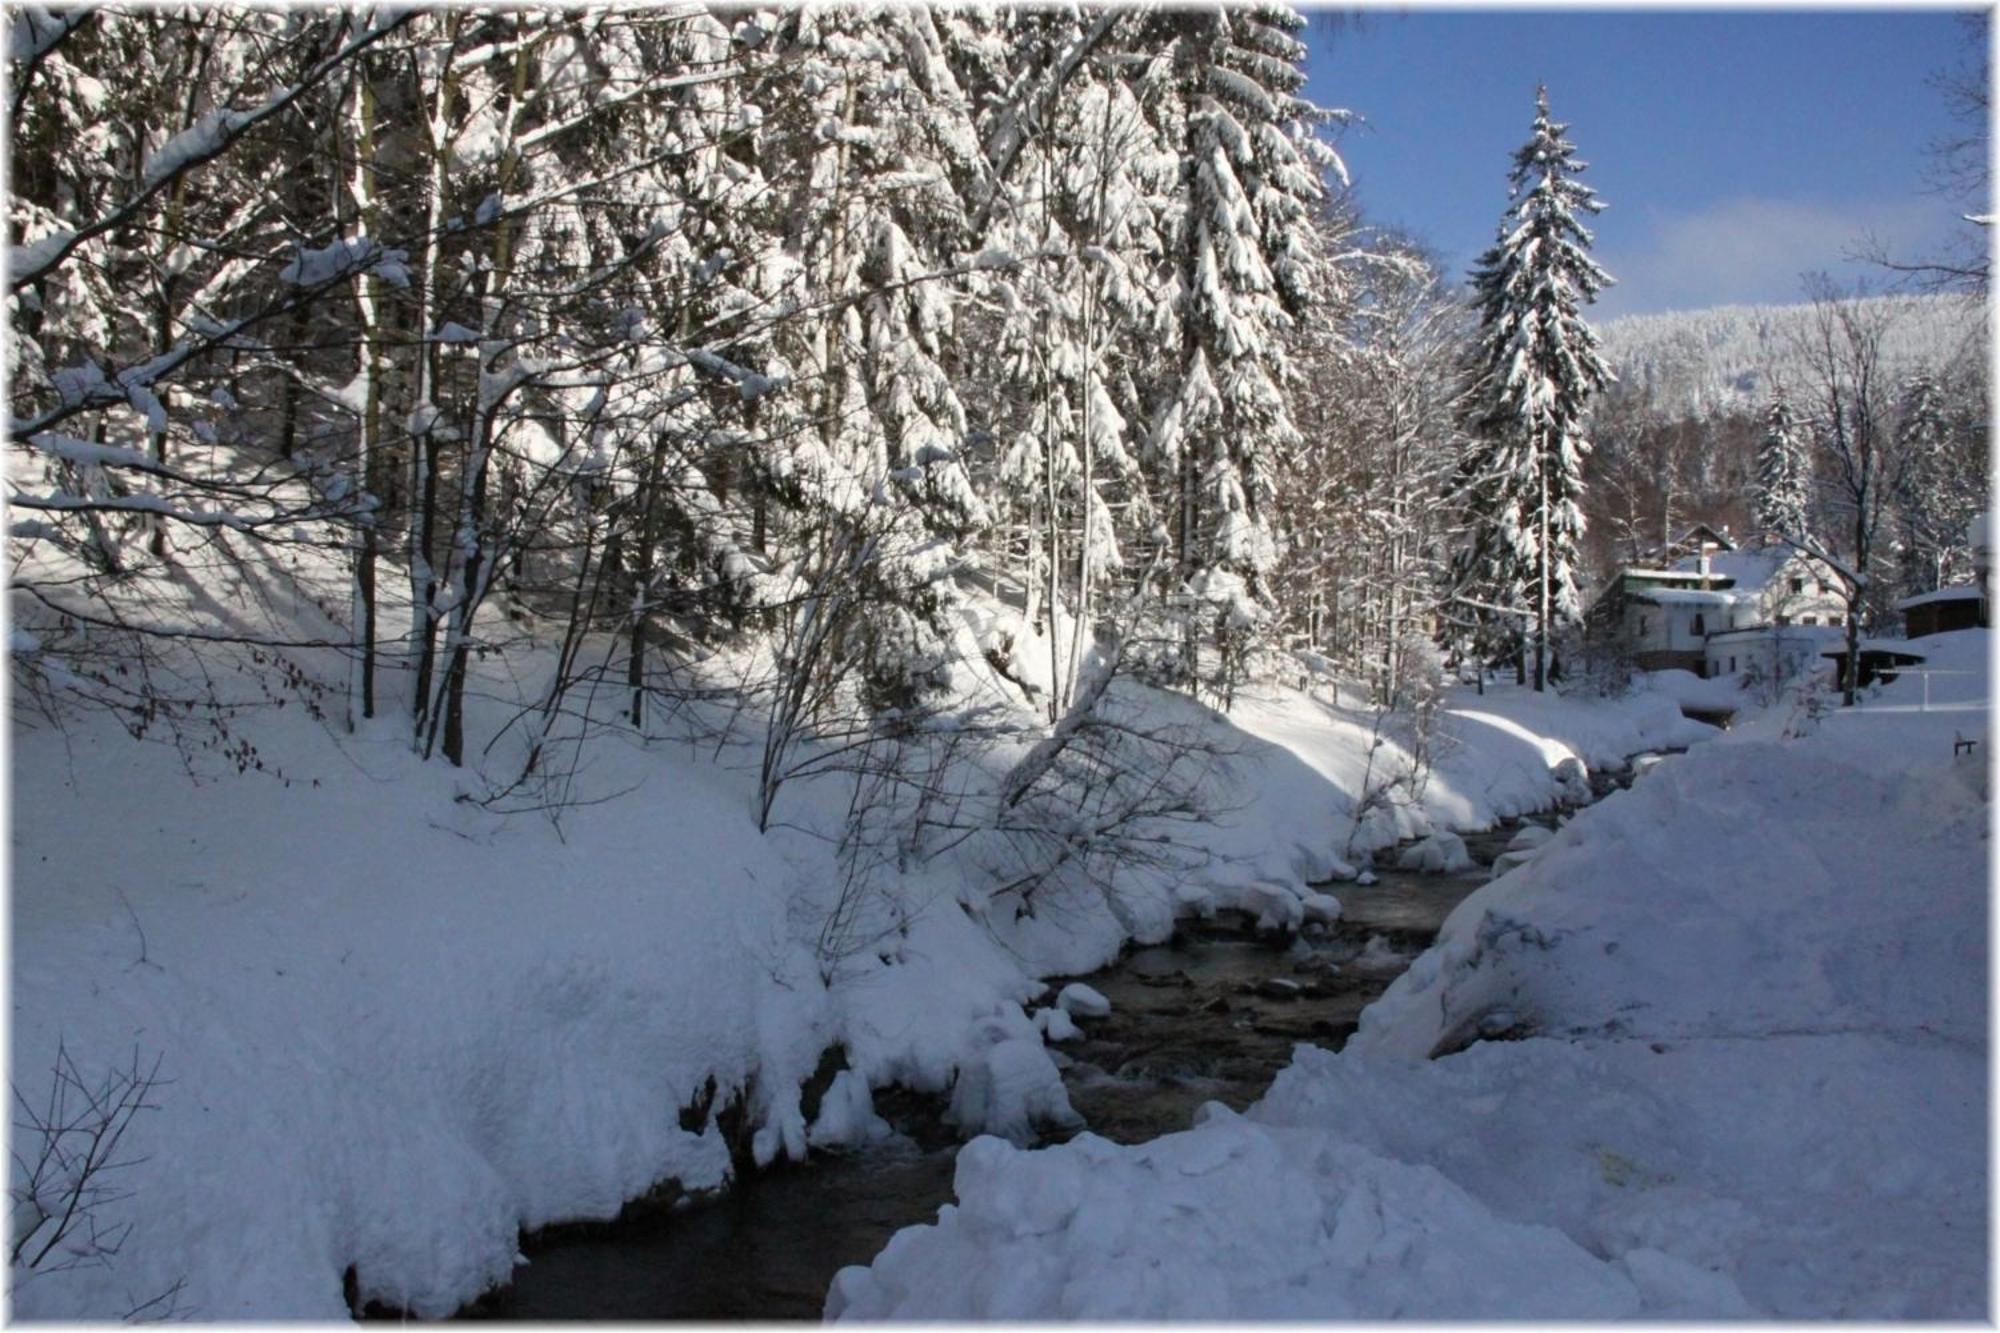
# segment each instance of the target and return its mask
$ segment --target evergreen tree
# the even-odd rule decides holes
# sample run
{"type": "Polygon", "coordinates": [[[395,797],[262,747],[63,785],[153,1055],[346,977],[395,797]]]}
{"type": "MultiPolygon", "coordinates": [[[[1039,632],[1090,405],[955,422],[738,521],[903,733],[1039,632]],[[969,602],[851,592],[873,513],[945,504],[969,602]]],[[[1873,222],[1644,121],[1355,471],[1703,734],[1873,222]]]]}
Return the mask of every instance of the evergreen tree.
{"type": "Polygon", "coordinates": [[[1965,428],[1957,428],[1946,381],[1927,369],[1908,378],[1899,397],[1898,447],[1905,457],[1905,469],[1896,499],[1900,520],[1901,583],[1904,594],[1926,593],[1948,584],[1969,571],[1968,524],[1986,505],[1985,450],[1966,446],[1983,438],[1976,405],[1965,428]]]}
{"type": "Polygon", "coordinates": [[[1808,436],[1801,432],[1782,393],[1774,398],[1766,413],[1765,430],[1757,450],[1756,522],[1761,531],[1798,539],[1806,533],[1810,501],[1811,471],[1808,436]]]}
{"type": "Polygon", "coordinates": [[[1586,167],[1549,113],[1546,88],[1539,88],[1531,138],[1514,154],[1509,205],[1495,244],[1481,256],[1473,275],[1480,316],[1477,352],[1476,436],[1461,471],[1472,539],[1467,568],[1484,587],[1488,600],[1533,622],[1535,689],[1546,686],[1551,631],[1579,617],[1578,544],[1583,532],[1582,464],[1590,449],[1582,429],[1590,397],[1614,378],[1598,351],[1598,339],[1578,313],[1611,279],[1587,254],[1592,237],[1577,216],[1605,207],[1577,177],[1586,167]]]}
{"type": "Polygon", "coordinates": [[[1306,306],[1318,252],[1312,241],[1312,217],[1324,191],[1320,171],[1339,162],[1311,131],[1330,115],[1302,97],[1304,46],[1293,37],[1304,21],[1287,7],[1265,6],[1156,14],[1145,36],[1166,59],[1154,59],[1155,123],[1182,163],[1173,245],[1178,288],[1178,355],[1163,381],[1149,449],[1161,480],[1173,478],[1178,573],[1185,587],[1212,610],[1223,657],[1224,690],[1250,633],[1262,620],[1278,548],[1272,520],[1274,477],[1299,438],[1282,385],[1288,374],[1283,334],[1306,306]]]}

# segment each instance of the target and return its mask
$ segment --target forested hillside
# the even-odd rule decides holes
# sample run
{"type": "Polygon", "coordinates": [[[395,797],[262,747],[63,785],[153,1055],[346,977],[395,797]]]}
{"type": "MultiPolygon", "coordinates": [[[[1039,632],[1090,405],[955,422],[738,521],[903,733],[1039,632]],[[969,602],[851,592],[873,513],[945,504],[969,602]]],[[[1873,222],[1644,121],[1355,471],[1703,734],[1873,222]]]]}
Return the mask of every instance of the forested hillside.
{"type": "Polygon", "coordinates": [[[1693,522],[1706,522],[1747,538],[1758,533],[1759,452],[1770,433],[1773,410],[1784,405],[1807,475],[1804,513],[1808,529],[1850,551],[1852,509],[1833,480],[1841,461],[1825,449],[1835,419],[1861,419],[1883,442],[1881,499],[1894,514],[1895,551],[1883,550],[1876,609],[1884,614],[1894,597],[1970,573],[1964,526],[1985,504],[1988,461],[1986,396],[1988,388],[1987,305],[1982,294],[1843,296],[1824,290],[1815,301],[1786,306],[1734,306],[1606,321],[1600,333],[1620,381],[1602,397],[1593,424],[1598,447],[1588,499],[1593,560],[1600,576],[1670,541],[1693,522]]]}
{"type": "MultiPolygon", "coordinates": [[[[1661,419],[1724,417],[1757,413],[1780,387],[1798,386],[1811,375],[1812,306],[1805,302],[1788,305],[1733,305],[1607,320],[1598,327],[1608,356],[1618,365],[1621,390],[1661,419]]],[[[1923,367],[1951,366],[1979,353],[1985,306],[1957,295],[1889,295],[1860,298],[1863,305],[1883,320],[1882,362],[1889,374],[1907,374],[1923,367]]]]}

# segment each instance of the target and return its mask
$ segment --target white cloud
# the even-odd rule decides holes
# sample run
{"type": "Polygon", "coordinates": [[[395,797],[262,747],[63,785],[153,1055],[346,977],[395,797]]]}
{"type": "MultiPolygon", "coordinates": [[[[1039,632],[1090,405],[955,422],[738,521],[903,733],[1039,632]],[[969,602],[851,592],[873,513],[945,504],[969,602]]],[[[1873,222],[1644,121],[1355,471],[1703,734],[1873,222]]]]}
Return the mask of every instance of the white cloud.
{"type": "Polygon", "coordinates": [[[1824,269],[1839,279],[1881,275],[1881,270],[1855,264],[1848,258],[1871,237],[1903,257],[1943,249],[1956,216],[1940,200],[1924,198],[1862,201],[1842,206],[1738,196],[1689,215],[1652,215],[1641,224],[1639,238],[1612,242],[1609,212],[1599,222],[1600,249],[1596,256],[1618,281],[1591,310],[1597,318],[1740,302],[1792,302],[1802,299],[1801,278],[1805,273],[1824,269]]]}

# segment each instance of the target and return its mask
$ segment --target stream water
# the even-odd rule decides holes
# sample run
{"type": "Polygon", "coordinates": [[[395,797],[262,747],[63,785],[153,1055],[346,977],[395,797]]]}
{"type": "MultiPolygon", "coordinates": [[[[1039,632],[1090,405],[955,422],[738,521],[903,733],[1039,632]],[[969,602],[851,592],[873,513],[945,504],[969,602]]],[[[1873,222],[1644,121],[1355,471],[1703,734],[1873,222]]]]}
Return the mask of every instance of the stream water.
{"type": "MultiPolygon", "coordinates": [[[[1119,1142],[1137,1142],[1188,1127],[1195,1109],[1212,1098],[1240,1110],[1261,1096],[1301,1040],[1336,1050],[1356,1028],[1359,1015],[1435,937],[1449,911],[1487,879],[1487,867],[1517,825],[1466,838],[1479,870],[1463,876],[1428,876],[1378,869],[1375,885],[1339,884],[1342,919],[1333,927],[1282,942],[1258,937],[1246,921],[1187,923],[1171,943],[1135,950],[1085,980],[1112,1001],[1108,1017],[1082,1021],[1083,1035],[1058,1048],[1071,1101],[1092,1132],[1119,1142]]],[[[937,1120],[936,1106],[914,1098],[884,1093],[876,1107],[902,1134],[892,1145],[850,1155],[815,1154],[810,1161],[757,1174],[713,1202],[606,1225],[557,1229],[523,1241],[529,1260],[511,1283],[463,1311],[466,1317],[539,1320],[818,1320],[832,1276],[845,1265],[868,1262],[901,1227],[932,1221],[951,1196],[956,1144],[937,1120]]]]}

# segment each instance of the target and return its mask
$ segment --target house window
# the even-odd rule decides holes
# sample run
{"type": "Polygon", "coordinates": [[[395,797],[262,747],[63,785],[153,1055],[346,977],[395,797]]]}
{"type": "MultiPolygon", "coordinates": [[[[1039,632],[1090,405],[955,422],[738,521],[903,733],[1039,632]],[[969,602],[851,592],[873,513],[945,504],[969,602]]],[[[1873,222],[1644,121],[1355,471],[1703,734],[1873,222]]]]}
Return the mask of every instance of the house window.
{"type": "Polygon", "coordinates": [[[1728,670],[1733,673],[1737,670],[1736,658],[1732,656],[1728,659],[1729,663],[1728,670]]]}
{"type": "Polygon", "coordinates": [[[1700,612],[1696,612],[1692,618],[1691,632],[1697,636],[1705,635],[1704,615],[1700,612]]]}
{"type": "Polygon", "coordinates": [[[1816,615],[1805,615],[1800,618],[1801,625],[1814,625],[1818,624],[1816,615]]]}
{"type": "Polygon", "coordinates": [[[1795,594],[1804,592],[1804,581],[1803,577],[1793,577],[1790,581],[1790,590],[1795,594]]]}
{"type": "Polygon", "coordinates": [[[1776,624],[1781,627],[1791,624],[1789,616],[1781,614],[1776,617],[1776,624]]]}
{"type": "Polygon", "coordinates": [[[1642,638],[1648,633],[1648,625],[1647,618],[1642,615],[1638,621],[1638,633],[1642,638]]]}

